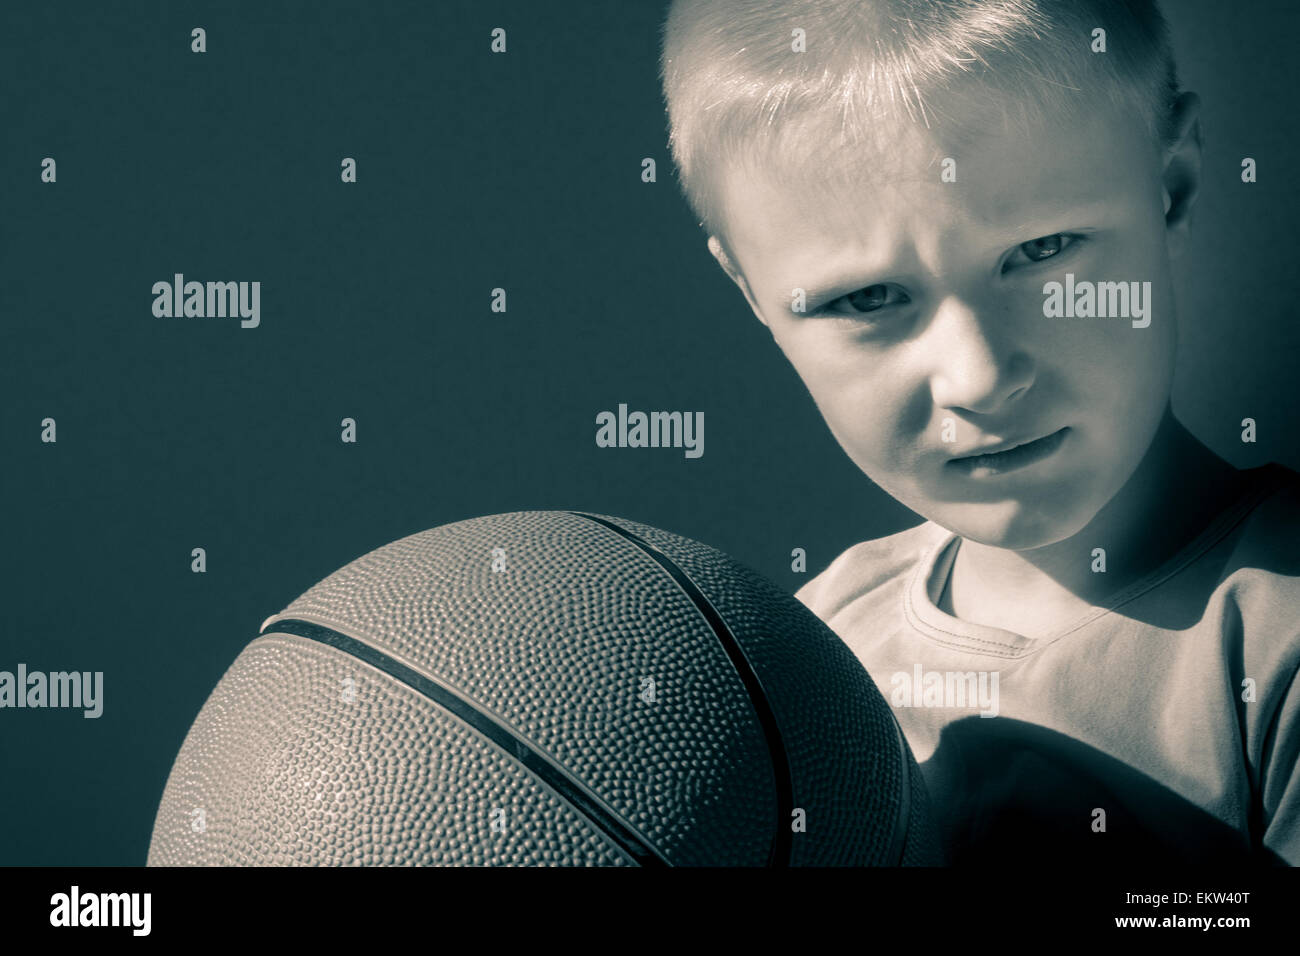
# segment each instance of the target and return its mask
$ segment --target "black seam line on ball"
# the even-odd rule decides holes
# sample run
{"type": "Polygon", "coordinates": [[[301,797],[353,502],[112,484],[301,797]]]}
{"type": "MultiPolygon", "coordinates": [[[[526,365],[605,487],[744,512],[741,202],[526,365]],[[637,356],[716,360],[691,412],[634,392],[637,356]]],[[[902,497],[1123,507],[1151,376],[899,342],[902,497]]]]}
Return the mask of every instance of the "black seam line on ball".
{"type": "Polygon", "coordinates": [[[910,775],[909,760],[910,752],[898,720],[891,710],[890,715],[898,742],[897,752],[900,759],[901,780],[902,784],[898,812],[888,858],[890,865],[902,865],[908,835],[910,828],[910,775]]]}
{"type": "Polygon", "coordinates": [[[569,511],[571,515],[588,519],[607,528],[635,545],[664,569],[687,595],[704,617],[741,678],[757,715],[765,737],[774,776],[777,804],[777,821],[767,864],[770,868],[789,866],[792,840],[793,789],[788,759],[777,720],[758,677],[728,625],[691,578],[668,556],[636,534],[595,515],[569,511]]]}
{"type": "Polygon", "coordinates": [[[369,664],[416,691],[476,730],[526,767],[613,841],[640,866],[655,868],[670,864],[613,813],[601,805],[561,767],[523,738],[482,712],[472,704],[407,665],[364,642],[329,628],[310,622],[292,618],[271,621],[258,637],[263,637],[278,632],[294,635],[333,647],[369,664]]]}

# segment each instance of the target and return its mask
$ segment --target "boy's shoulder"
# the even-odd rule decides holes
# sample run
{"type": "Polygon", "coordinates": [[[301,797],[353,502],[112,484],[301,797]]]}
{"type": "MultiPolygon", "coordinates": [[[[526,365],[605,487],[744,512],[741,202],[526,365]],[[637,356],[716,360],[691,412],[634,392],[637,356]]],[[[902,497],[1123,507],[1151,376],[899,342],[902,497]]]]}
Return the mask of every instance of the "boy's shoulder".
{"type": "Polygon", "coordinates": [[[1235,531],[1232,564],[1294,577],[1300,574],[1300,473],[1278,463],[1271,463],[1251,470],[1254,479],[1249,510],[1235,531]]]}
{"type": "Polygon", "coordinates": [[[1248,510],[1229,531],[1229,553],[1220,557],[1224,562],[1218,576],[1218,587],[1234,604],[1251,644],[1266,644],[1257,651],[1271,651],[1294,664],[1300,659],[1300,473],[1276,463],[1257,468],[1248,510]]]}
{"type": "Polygon", "coordinates": [[[862,594],[874,590],[883,584],[906,573],[937,543],[949,535],[948,531],[930,520],[886,536],[866,540],[853,545],[842,552],[822,571],[797,590],[794,596],[824,620],[862,594]]]}

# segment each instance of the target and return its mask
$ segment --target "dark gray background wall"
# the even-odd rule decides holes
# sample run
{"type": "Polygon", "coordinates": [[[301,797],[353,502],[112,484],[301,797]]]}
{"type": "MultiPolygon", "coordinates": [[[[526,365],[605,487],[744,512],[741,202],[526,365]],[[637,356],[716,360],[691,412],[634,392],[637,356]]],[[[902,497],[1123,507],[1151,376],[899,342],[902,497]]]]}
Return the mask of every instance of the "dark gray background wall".
{"type": "MultiPolygon", "coordinates": [[[[718,546],[794,591],[807,577],[789,571],[790,549],[806,547],[813,574],[849,545],[920,521],[880,492],[843,456],[790,367],[710,256],[672,177],[657,72],[661,2],[326,2],[6,4],[0,17],[0,320],[4,609],[0,669],[104,671],[105,714],[89,721],[76,711],[0,710],[0,864],[143,864],[158,798],[182,738],[213,685],[266,617],[343,564],[394,539],[451,521],[510,510],[576,508],[632,517],[718,546]],[[679,451],[597,449],[594,415],[623,401],[631,408],[705,411],[705,456],[691,461],[679,451]],[[193,280],[261,280],[261,327],[241,330],[236,319],[155,319],[151,285],[178,272],[193,280]],[[358,159],[358,184],[339,183],[343,156],[358,159]],[[509,53],[491,55],[489,32],[506,27],[509,53]],[[190,53],[191,27],[207,28],[208,53],[190,53]],[[43,157],[57,158],[58,184],[39,182],[43,157]],[[357,444],[339,442],[341,418],[358,420],[357,444]],[[490,289],[507,288],[508,313],[490,312],[490,289]],[[207,549],[208,573],[190,572],[191,548],[207,549]],[[658,183],[640,182],[640,160],[658,160],[658,183]],[[58,444],[38,440],[45,416],[57,419],[58,444]]],[[[1292,373],[1300,339],[1295,308],[1295,7],[1289,2],[1168,1],[1185,83],[1205,96],[1206,174],[1191,257],[1180,265],[1183,351],[1174,406],[1215,450],[1243,468],[1273,460],[1300,467],[1292,373]],[[1257,445],[1241,445],[1238,422],[1249,415],[1261,423],[1257,445]],[[1258,159],[1259,183],[1240,183],[1241,157],[1258,159]]]]}

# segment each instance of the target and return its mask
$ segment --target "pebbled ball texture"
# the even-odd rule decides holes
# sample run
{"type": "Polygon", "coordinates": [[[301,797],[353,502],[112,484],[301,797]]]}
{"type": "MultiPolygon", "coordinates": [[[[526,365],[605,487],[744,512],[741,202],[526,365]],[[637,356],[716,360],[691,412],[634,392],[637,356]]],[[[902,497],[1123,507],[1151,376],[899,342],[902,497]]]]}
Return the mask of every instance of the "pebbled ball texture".
{"type": "Polygon", "coordinates": [[[412,535],[362,556],[320,582],[271,619],[229,668],[197,716],[165,787],[148,856],[149,865],[306,864],[635,865],[638,859],[607,828],[496,742],[399,677],[404,667],[471,705],[552,766],[662,863],[677,865],[890,865],[940,863],[922,777],[886,702],[847,646],[792,596],[716,549],[647,525],[610,516],[536,510],[476,518],[412,535]],[[296,621],[328,628],[384,655],[376,666],[343,649],[291,632],[296,621]],[[743,658],[736,663],[696,602],[701,594],[718,614],[743,658]],[[763,709],[769,709],[777,734],[764,728],[763,709]]]}

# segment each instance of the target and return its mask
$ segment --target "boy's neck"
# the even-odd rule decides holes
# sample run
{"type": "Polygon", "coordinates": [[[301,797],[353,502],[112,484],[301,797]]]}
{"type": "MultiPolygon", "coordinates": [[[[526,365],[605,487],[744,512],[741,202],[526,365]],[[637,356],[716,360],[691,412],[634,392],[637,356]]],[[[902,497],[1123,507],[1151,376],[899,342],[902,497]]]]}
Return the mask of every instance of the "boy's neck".
{"type": "Polygon", "coordinates": [[[1032,637],[1048,633],[1160,566],[1196,536],[1208,522],[1240,492],[1243,473],[1213,453],[1182,426],[1168,410],[1143,461],[1117,495],[1077,534],[1053,544],[1025,551],[1012,551],[962,539],[939,603],[941,609],[959,618],[983,625],[1001,627],[1032,637]],[[1106,574],[1092,571],[1092,551],[1099,547],[1106,551],[1106,574]]]}

